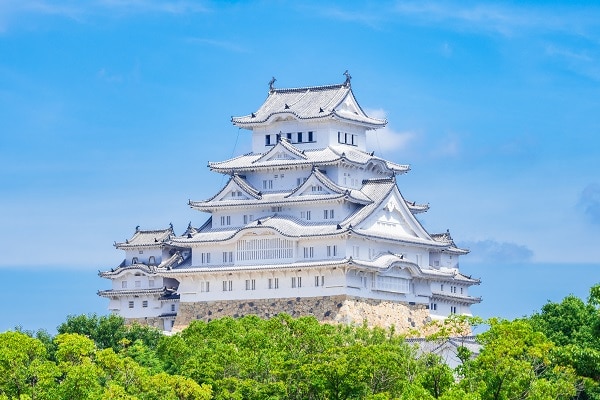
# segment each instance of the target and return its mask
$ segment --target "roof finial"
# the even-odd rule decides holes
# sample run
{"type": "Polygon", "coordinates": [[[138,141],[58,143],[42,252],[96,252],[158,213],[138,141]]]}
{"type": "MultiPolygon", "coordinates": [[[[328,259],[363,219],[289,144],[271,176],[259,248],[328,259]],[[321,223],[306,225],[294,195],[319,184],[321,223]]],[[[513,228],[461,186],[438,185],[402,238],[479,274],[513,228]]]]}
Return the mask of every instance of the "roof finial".
{"type": "Polygon", "coordinates": [[[275,77],[271,77],[273,78],[269,81],[269,91],[272,92],[274,91],[274,83],[276,82],[276,78],[275,77]]]}
{"type": "Polygon", "coordinates": [[[136,233],[137,232],[140,230],[140,226],[138,224],[135,229],[136,229],[136,233]]]}
{"type": "Polygon", "coordinates": [[[171,231],[173,231],[174,227],[173,229],[173,225],[171,221],[169,224],[169,226],[171,231]]]}
{"type": "Polygon", "coordinates": [[[346,81],[345,79],[344,85],[350,87],[350,82],[352,77],[351,76],[348,71],[349,70],[346,70],[343,75],[346,76],[346,81]]]}

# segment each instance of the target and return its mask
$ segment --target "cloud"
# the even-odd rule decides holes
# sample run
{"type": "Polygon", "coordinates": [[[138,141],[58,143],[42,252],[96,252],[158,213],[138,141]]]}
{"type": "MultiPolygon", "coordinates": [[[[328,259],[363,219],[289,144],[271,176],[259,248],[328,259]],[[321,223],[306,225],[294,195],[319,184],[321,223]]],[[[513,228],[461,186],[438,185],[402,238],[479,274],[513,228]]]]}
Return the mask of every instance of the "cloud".
{"type": "Polygon", "coordinates": [[[578,205],[582,210],[587,220],[591,223],[595,225],[600,225],[600,184],[596,183],[592,183],[585,187],[581,194],[578,205]]]}
{"type": "MultiPolygon", "coordinates": [[[[394,151],[403,150],[407,148],[417,137],[416,133],[408,131],[404,132],[398,132],[392,129],[388,126],[374,131],[367,134],[367,148],[374,150],[379,153],[388,153],[394,151]]],[[[366,110],[366,114],[373,118],[386,119],[386,114],[384,110],[378,109],[373,110],[366,110]]]]}
{"type": "Polygon", "coordinates": [[[217,40],[204,38],[188,38],[188,42],[195,43],[206,45],[223,49],[229,51],[239,53],[249,53],[250,51],[242,46],[236,43],[228,41],[217,40]]]}
{"type": "Polygon", "coordinates": [[[500,242],[489,239],[488,240],[467,242],[461,242],[459,247],[468,248],[471,252],[468,256],[469,262],[483,262],[506,263],[517,263],[530,261],[533,256],[533,251],[526,246],[508,242],[500,242]]]}
{"type": "Polygon", "coordinates": [[[460,143],[459,139],[457,135],[450,135],[445,138],[439,140],[439,142],[435,144],[430,153],[433,158],[444,158],[455,157],[459,155],[461,151],[460,143]]]}
{"type": "Polygon", "coordinates": [[[506,36],[510,36],[534,30],[548,32],[554,32],[558,31],[577,35],[582,34],[590,28],[597,28],[600,9],[589,7],[529,6],[485,3],[481,4],[465,4],[461,2],[405,1],[398,1],[393,9],[396,15],[405,16],[414,22],[423,24],[442,23],[461,30],[472,30],[500,34],[506,36]]]}
{"type": "Polygon", "coordinates": [[[82,22],[88,16],[103,15],[112,17],[127,14],[156,13],[176,15],[196,13],[204,13],[210,11],[202,2],[179,0],[100,0],[92,1],[58,0],[54,1],[46,0],[1,0],[0,5],[0,32],[5,32],[12,23],[19,22],[24,16],[57,16],[82,22]]]}

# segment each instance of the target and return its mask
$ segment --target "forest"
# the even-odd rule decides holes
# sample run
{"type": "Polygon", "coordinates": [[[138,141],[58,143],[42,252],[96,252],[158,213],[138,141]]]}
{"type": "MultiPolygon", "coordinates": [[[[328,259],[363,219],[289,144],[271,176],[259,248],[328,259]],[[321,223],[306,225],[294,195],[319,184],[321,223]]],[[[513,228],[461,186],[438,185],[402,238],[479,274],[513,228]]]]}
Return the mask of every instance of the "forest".
{"type": "Polygon", "coordinates": [[[570,295],[558,303],[549,302],[531,316],[512,320],[471,318],[456,316],[446,319],[427,340],[442,342],[452,336],[465,335],[465,324],[480,325],[482,332],[476,336],[482,348],[475,358],[466,347],[459,346],[456,354],[461,363],[453,370],[436,354],[421,351],[394,330],[356,326],[322,324],[312,317],[293,318],[287,315],[279,315],[267,320],[249,316],[238,319],[224,318],[208,322],[196,321],[180,333],[167,336],[152,328],[138,325],[126,325],[121,317],[89,315],[68,316],[53,336],[42,330],[33,332],[17,328],[0,334],[0,399],[40,400],[51,399],[187,400],[196,399],[314,399],[491,400],[526,399],[539,400],[562,399],[600,399],[600,285],[595,285],[586,301],[570,295]]]}

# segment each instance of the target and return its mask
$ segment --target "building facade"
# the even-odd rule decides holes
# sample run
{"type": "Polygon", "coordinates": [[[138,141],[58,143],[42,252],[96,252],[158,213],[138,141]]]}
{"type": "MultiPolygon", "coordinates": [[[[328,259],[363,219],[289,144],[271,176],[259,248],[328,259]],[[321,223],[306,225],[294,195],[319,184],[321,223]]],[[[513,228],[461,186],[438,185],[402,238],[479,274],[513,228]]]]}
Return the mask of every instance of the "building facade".
{"type": "Polygon", "coordinates": [[[232,119],[233,125],[249,130],[252,136],[252,152],[228,160],[208,163],[211,171],[227,175],[229,180],[212,198],[189,202],[190,208],[208,214],[206,221],[198,227],[190,225],[182,235],[176,235],[171,228],[155,231],[138,230],[124,243],[115,243],[115,247],[125,251],[125,260],[118,267],[99,275],[112,281],[112,288],[98,294],[109,299],[109,310],[132,320],[145,321],[166,330],[180,330],[195,319],[208,320],[228,315],[236,317],[251,314],[267,317],[284,311],[294,316],[313,315],[323,321],[389,326],[393,325],[402,330],[419,327],[431,320],[454,314],[471,314],[470,306],[482,300],[469,295],[469,288],[480,281],[460,273],[459,257],[469,252],[456,246],[449,232],[429,234],[414,215],[428,211],[428,205],[407,201],[399,190],[397,179],[409,171],[409,166],[382,159],[367,148],[367,132],[386,126],[387,121],[369,117],[359,105],[351,88],[350,75],[343,84],[285,89],[275,88],[272,79],[266,101],[253,113],[232,119]]]}

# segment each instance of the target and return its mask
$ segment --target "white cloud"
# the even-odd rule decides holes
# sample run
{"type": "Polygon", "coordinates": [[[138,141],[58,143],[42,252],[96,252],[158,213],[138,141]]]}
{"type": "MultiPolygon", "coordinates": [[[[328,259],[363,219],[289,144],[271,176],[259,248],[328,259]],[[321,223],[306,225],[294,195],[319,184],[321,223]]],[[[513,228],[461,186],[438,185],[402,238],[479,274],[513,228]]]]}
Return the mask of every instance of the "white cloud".
{"type": "Polygon", "coordinates": [[[236,43],[229,41],[218,40],[203,38],[189,38],[188,41],[194,43],[202,44],[223,49],[229,51],[240,53],[246,53],[250,52],[248,49],[243,47],[236,43]]]}
{"type": "MultiPolygon", "coordinates": [[[[416,133],[410,131],[400,132],[394,130],[387,125],[386,127],[367,133],[367,148],[375,151],[380,154],[388,154],[393,151],[403,150],[407,148],[417,137],[416,133]]],[[[365,110],[366,114],[373,118],[386,119],[386,114],[384,110],[378,109],[373,110],[365,110]]]]}
{"type": "Polygon", "coordinates": [[[418,23],[446,23],[459,29],[496,33],[507,36],[512,36],[525,31],[535,30],[542,31],[558,31],[576,35],[582,34],[591,27],[597,27],[600,9],[588,7],[530,6],[486,3],[465,5],[460,2],[434,2],[398,1],[395,6],[394,10],[397,15],[405,16],[418,23]]]}

